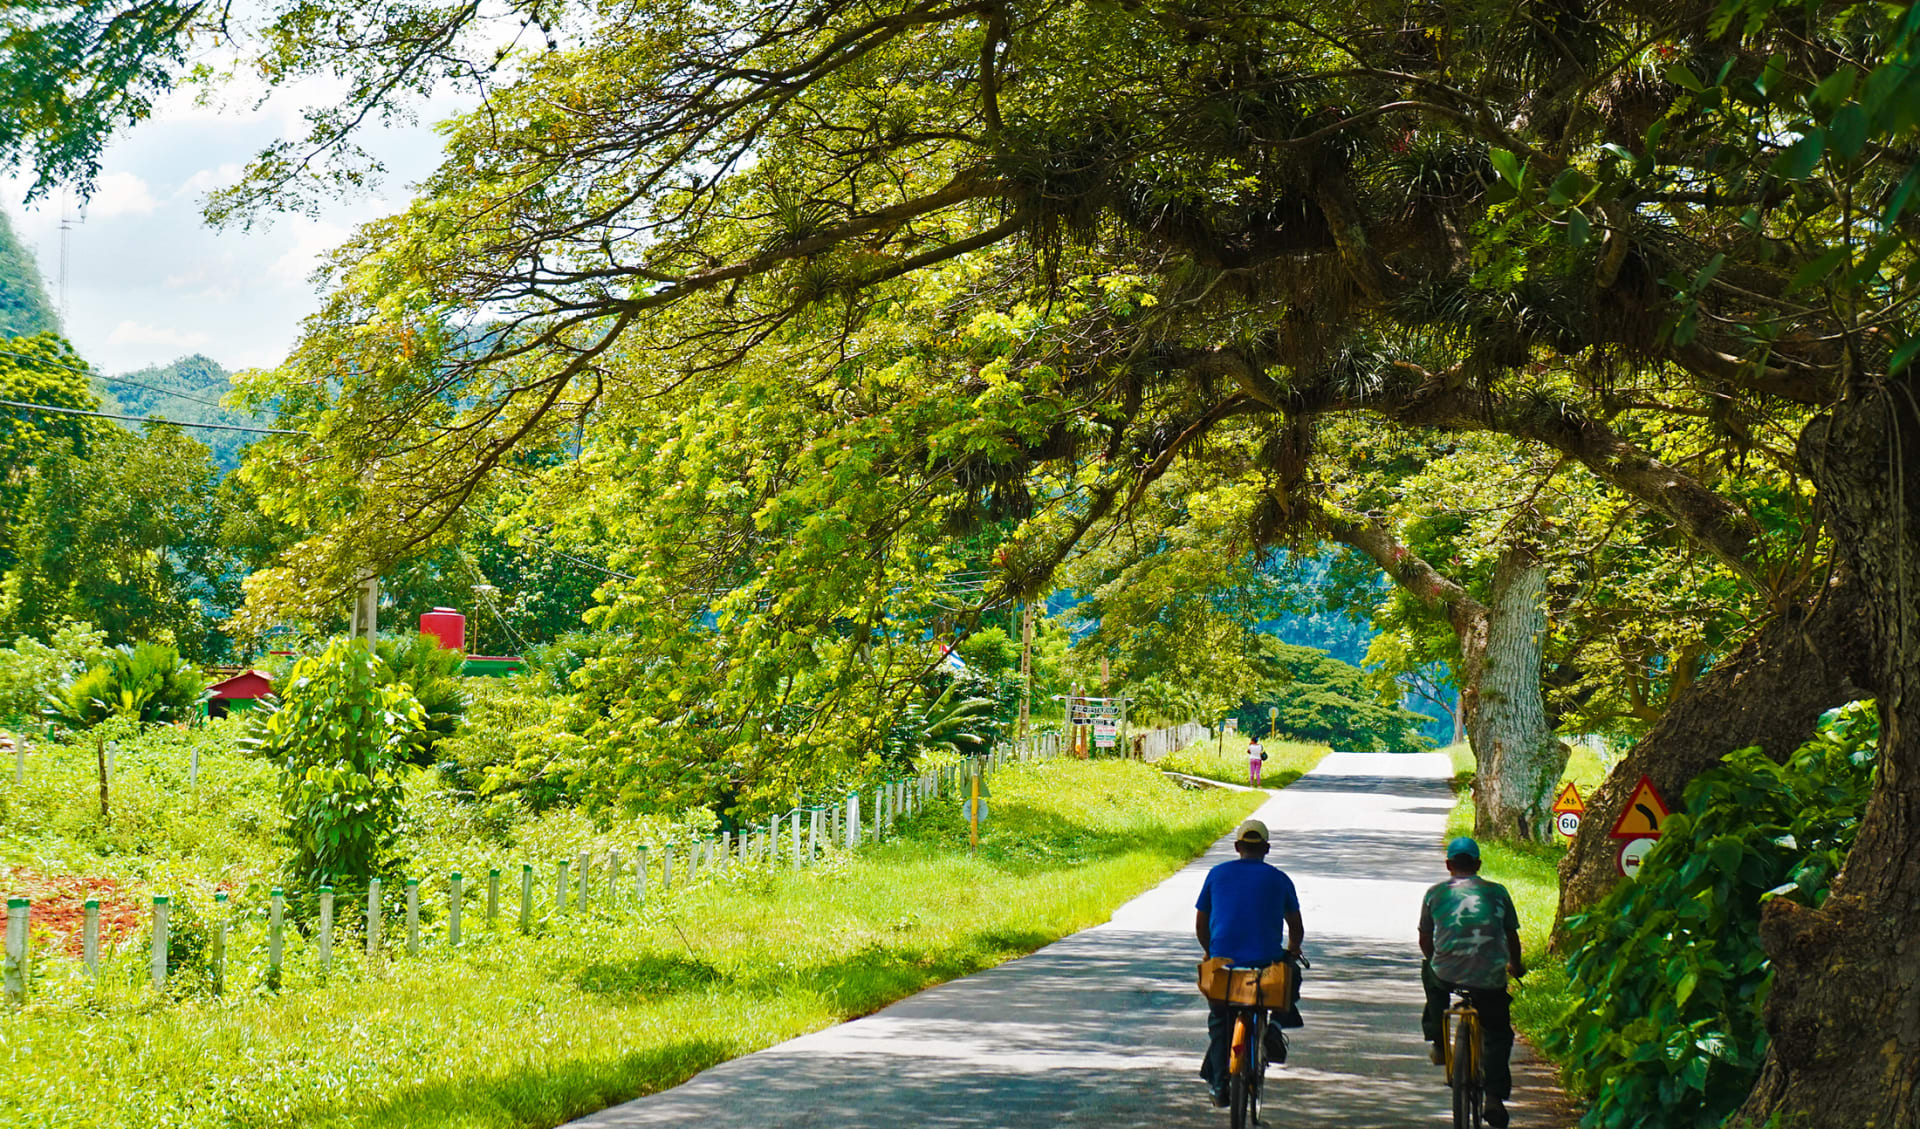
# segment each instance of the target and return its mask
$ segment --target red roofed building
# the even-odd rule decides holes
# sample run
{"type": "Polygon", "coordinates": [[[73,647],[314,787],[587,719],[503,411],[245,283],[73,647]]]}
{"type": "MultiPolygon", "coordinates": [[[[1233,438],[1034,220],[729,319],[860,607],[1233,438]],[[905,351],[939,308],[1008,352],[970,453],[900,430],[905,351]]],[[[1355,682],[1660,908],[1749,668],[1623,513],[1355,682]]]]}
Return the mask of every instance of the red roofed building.
{"type": "Polygon", "coordinates": [[[209,690],[208,712],[211,717],[225,716],[230,712],[246,711],[254,708],[258,700],[272,691],[272,677],[259,671],[247,670],[213,685],[209,690]]]}

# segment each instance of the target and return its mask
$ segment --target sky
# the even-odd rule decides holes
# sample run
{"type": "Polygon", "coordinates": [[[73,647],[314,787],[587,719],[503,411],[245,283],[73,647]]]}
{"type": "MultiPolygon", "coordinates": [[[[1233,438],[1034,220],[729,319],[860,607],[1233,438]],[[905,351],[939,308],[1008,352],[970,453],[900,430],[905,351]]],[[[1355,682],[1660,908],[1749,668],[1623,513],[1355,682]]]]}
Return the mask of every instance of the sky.
{"type": "MultiPolygon", "coordinates": [[[[184,95],[168,98],[149,120],[123,132],[103,157],[101,178],[83,212],[76,202],[66,210],[74,221],[67,235],[63,325],[81,355],[104,373],[126,372],[200,352],[231,370],[276,365],[290,349],[304,317],[317,309],[320,295],[310,278],[322,255],[345,239],[357,224],[401,209],[409,196],[409,187],[430,172],[442,153],[440,139],[427,124],[376,131],[363,142],[389,169],[380,186],[362,196],[332,203],[313,218],[286,214],[250,230],[209,228],[198,214],[206,191],[235,181],[244,162],[267,142],[296,131],[300,107],[326,95],[320,83],[276,95],[264,106],[222,110],[198,105],[184,95]]],[[[23,205],[28,179],[0,180],[0,197],[23,243],[35,253],[53,303],[61,305],[61,196],[23,205]]],[[[422,116],[424,122],[454,111],[449,102],[422,116]]]]}

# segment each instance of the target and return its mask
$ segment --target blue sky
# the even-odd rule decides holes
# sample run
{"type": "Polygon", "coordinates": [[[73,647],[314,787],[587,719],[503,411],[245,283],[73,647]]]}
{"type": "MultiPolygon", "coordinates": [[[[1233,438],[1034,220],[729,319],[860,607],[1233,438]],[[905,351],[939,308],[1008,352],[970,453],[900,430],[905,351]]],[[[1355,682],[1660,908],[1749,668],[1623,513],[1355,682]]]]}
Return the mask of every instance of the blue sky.
{"type": "MultiPolygon", "coordinates": [[[[404,207],[410,185],[430,172],[442,149],[438,138],[425,124],[369,134],[365,145],[385,163],[389,172],[373,193],[328,205],[318,217],[282,216],[249,231],[209,229],[199,218],[200,203],[208,189],[232,182],[249,156],[269,141],[296,128],[300,107],[326,95],[318,83],[276,96],[258,109],[242,98],[240,109],[224,110],[196,105],[185,95],[168,99],[150,120],[125,132],[106,153],[96,192],[83,213],[76,203],[66,210],[75,221],[67,236],[65,327],[81,354],[104,372],[123,372],[201,352],[231,369],[273,365],[282,358],[319,298],[310,276],[321,255],[344,239],[356,224],[404,207]]],[[[0,181],[0,195],[22,241],[36,253],[52,299],[59,303],[61,198],[22,205],[27,180],[0,181]]],[[[430,114],[441,117],[456,108],[448,102],[430,114]]]]}

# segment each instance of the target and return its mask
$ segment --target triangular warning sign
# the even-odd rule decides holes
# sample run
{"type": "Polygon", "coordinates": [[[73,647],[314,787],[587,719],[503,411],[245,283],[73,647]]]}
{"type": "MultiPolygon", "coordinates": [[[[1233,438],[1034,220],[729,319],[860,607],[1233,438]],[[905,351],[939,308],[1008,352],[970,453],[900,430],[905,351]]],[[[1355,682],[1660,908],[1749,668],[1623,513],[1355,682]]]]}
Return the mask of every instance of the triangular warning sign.
{"type": "Polygon", "coordinates": [[[1658,837],[1669,810],[1649,778],[1643,775],[1612,830],[1611,836],[1621,838],[1658,837]]]}
{"type": "Polygon", "coordinates": [[[1560,790],[1551,810],[1556,813],[1570,812],[1575,813],[1583,813],[1585,809],[1577,787],[1573,782],[1568,781],[1560,790]]]}

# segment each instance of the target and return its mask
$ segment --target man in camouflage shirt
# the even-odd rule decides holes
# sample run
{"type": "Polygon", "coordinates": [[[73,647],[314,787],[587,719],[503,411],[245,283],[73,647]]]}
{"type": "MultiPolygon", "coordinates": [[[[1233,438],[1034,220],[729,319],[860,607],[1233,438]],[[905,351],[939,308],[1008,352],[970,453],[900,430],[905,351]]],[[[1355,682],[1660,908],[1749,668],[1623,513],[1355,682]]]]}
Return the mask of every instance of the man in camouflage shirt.
{"type": "Polygon", "coordinates": [[[1516,911],[1506,888],[1477,876],[1481,866],[1480,849],[1472,838],[1460,837],[1448,843],[1446,863],[1451,878],[1430,888],[1423,897],[1419,926],[1426,1004],[1422,1020],[1424,1036],[1433,1044],[1433,1062],[1443,1063],[1443,1019],[1452,989],[1465,989],[1480,1018],[1487,1104],[1486,1124],[1502,1129],[1510,1123],[1504,1102],[1511,1096],[1510,1058],[1513,1041],[1507,976],[1525,976],[1516,911]]]}

